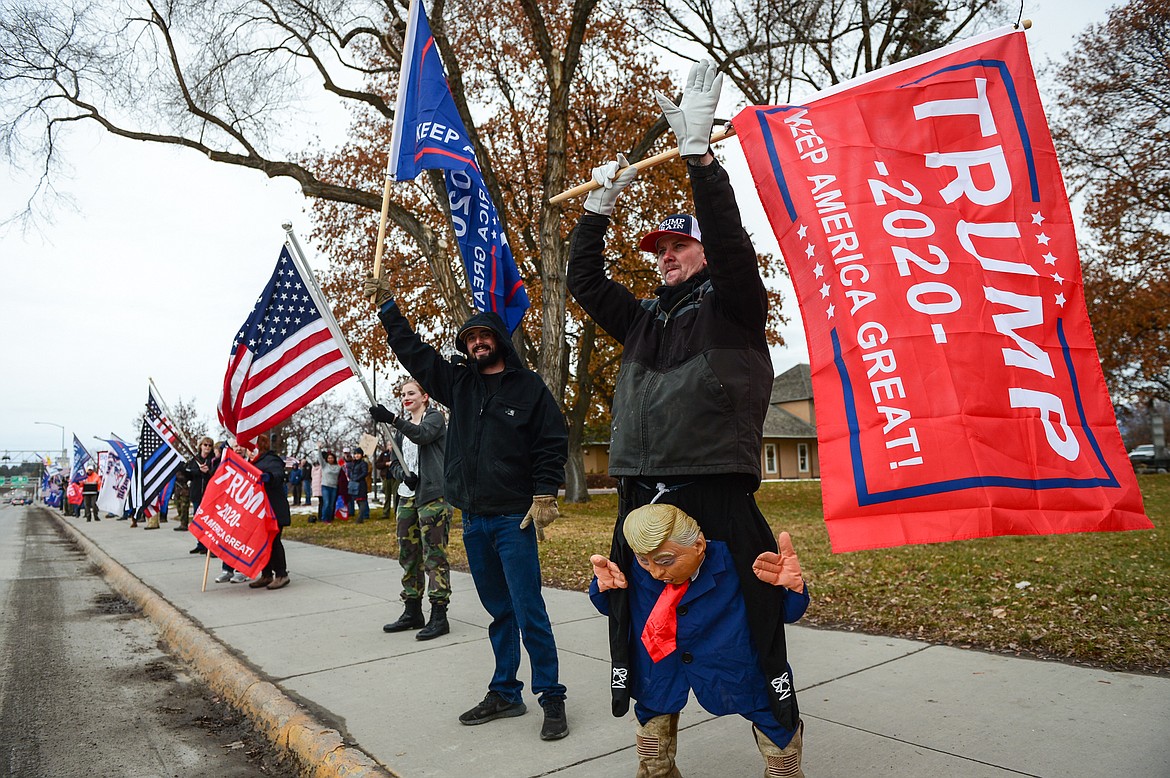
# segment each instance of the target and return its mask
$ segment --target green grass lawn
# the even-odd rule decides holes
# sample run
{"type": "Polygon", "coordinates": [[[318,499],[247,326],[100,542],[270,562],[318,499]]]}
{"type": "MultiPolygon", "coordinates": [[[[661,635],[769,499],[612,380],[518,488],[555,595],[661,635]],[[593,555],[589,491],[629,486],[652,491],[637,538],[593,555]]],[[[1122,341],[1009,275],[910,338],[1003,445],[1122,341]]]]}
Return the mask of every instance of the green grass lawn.
{"type": "MultiPolygon", "coordinates": [[[[911,638],[966,647],[1064,660],[1140,672],[1170,674],[1170,501],[1170,476],[1139,475],[1147,514],[1158,528],[1152,531],[993,538],[832,555],[824,523],[819,482],[764,483],[756,498],[773,528],[791,532],[813,599],[802,624],[911,638]]],[[[601,495],[582,505],[561,505],[562,518],[550,528],[540,553],[546,585],[584,591],[591,576],[588,555],[608,550],[616,508],[616,495],[601,495]]],[[[286,538],[380,556],[397,557],[393,522],[307,524],[307,515],[295,515],[286,538]]],[[[467,570],[458,514],[448,548],[452,566],[467,570]]],[[[396,591],[397,579],[386,581],[396,591]]]]}

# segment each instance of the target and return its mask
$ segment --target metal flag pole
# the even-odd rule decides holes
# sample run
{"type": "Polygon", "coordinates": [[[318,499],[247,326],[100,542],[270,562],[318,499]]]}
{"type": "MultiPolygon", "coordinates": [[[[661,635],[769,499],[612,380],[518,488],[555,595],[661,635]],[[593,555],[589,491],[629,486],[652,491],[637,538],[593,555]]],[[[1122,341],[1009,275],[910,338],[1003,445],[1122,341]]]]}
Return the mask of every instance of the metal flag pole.
{"type": "MultiPolygon", "coordinates": [[[[149,385],[153,395],[168,420],[173,420],[175,417],[159,391],[152,378],[148,377],[149,385]]],[[[185,450],[184,452],[187,457],[191,457],[195,455],[196,448],[193,441],[186,440],[181,435],[179,430],[172,421],[172,428],[176,433],[176,438],[185,450]]]]}
{"type": "MultiPolygon", "coordinates": [[[[308,291],[339,346],[354,375],[358,378],[371,406],[377,405],[377,399],[361,371],[347,341],[342,333],[330,307],[327,302],[306,259],[290,223],[286,223],[281,226],[285,229],[289,244],[293,249],[293,259],[306,282],[308,291]]],[[[406,466],[404,457],[392,434],[388,434],[378,425],[379,432],[383,434],[384,439],[388,440],[405,472],[410,473],[406,466]]]]}

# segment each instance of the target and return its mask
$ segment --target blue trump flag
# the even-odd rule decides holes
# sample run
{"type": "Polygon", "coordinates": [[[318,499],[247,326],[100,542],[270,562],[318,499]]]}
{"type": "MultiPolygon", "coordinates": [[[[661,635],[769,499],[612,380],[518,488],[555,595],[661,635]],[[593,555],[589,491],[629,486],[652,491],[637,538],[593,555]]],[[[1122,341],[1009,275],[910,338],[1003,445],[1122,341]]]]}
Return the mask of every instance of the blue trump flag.
{"type": "Polygon", "coordinates": [[[486,187],[463,122],[459,117],[421,0],[411,1],[387,175],[394,181],[413,180],[421,170],[444,169],[452,222],[468,276],[476,310],[498,312],[511,333],[518,325],[530,304],[493,202],[486,187]]]}
{"type": "Polygon", "coordinates": [[[75,434],[73,435],[73,459],[70,479],[72,483],[84,480],[86,473],[85,471],[86,465],[92,461],[92,457],[88,451],[75,434]]]}

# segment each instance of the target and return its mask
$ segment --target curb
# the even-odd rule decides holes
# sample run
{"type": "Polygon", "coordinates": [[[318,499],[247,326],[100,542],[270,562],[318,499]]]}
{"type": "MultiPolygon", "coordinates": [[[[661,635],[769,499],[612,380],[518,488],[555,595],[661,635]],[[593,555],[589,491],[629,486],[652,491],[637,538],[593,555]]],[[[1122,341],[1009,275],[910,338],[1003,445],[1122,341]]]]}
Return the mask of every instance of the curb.
{"type": "Polygon", "coordinates": [[[402,778],[399,774],[380,765],[356,747],[346,745],[339,732],[318,722],[274,684],[264,679],[238,659],[222,644],[130,572],[87,537],[53,511],[48,511],[55,521],[101,570],[104,578],[118,593],[137,604],[156,627],[168,652],[184,661],[211,689],[258,726],[275,746],[293,753],[307,775],[316,778],[402,778]]]}

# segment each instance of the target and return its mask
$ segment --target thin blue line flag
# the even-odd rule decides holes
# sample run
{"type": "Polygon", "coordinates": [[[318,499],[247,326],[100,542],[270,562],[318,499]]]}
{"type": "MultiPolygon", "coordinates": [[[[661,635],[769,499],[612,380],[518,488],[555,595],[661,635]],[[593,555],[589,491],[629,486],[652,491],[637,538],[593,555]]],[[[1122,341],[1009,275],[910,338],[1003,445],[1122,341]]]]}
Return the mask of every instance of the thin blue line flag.
{"type": "Polygon", "coordinates": [[[518,326],[530,303],[494,204],[486,187],[463,122],[459,117],[421,0],[411,1],[387,175],[394,181],[411,181],[423,170],[444,169],[452,223],[465,264],[476,310],[498,312],[511,332],[518,326]]]}

